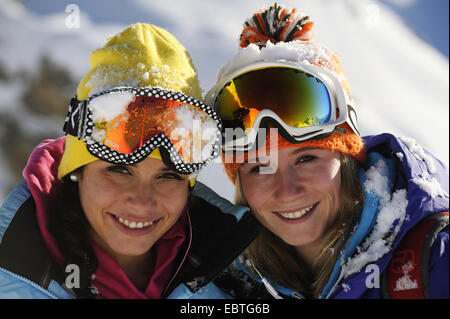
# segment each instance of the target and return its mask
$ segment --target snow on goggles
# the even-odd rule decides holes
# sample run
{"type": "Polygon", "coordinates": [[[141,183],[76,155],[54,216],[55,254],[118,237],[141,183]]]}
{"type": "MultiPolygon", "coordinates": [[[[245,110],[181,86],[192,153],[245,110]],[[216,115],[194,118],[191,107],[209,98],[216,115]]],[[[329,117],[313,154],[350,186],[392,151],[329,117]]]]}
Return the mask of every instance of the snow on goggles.
{"type": "Polygon", "coordinates": [[[117,87],[95,95],[84,101],[78,101],[76,97],[72,99],[67,117],[63,128],[66,133],[75,136],[84,141],[89,152],[98,158],[108,162],[127,165],[133,164],[145,159],[155,148],[159,147],[164,162],[176,171],[185,174],[189,174],[198,170],[219,155],[221,139],[221,121],[215,111],[197,99],[178,92],[152,87],[133,88],[129,87],[117,87]]]}
{"type": "Polygon", "coordinates": [[[206,101],[217,113],[222,120],[223,146],[223,151],[249,151],[257,145],[257,137],[259,129],[263,128],[267,129],[270,125],[279,129],[279,133],[287,140],[293,143],[299,143],[307,140],[323,138],[331,135],[335,131],[341,130],[337,125],[347,122],[355,133],[359,135],[356,125],[356,114],[355,110],[348,100],[338,80],[331,74],[311,65],[302,65],[286,62],[280,63],[258,62],[236,72],[212,88],[206,97],[206,101]]]}

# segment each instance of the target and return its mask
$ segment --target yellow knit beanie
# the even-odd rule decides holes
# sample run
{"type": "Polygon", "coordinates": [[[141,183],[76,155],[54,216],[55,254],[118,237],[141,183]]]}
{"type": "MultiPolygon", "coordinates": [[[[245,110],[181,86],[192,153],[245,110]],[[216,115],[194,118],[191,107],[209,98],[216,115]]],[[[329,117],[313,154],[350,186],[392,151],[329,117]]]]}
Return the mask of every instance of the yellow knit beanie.
{"type": "MultiPolygon", "coordinates": [[[[138,87],[153,86],[180,92],[196,98],[201,99],[201,91],[196,71],[189,54],[183,46],[179,43],[175,37],[165,30],[153,25],[139,23],[130,26],[120,33],[109,39],[104,47],[93,51],[90,56],[90,70],[78,85],[77,96],[78,101],[87,99],[92,95],[117,86],[125,86],[138,87]]],[[[85,143],[72,135],[66,135],[65,148],[61,162],[58,169],[58,178],[61,179],[70,172],[93,161],[98,159],[87,151],[85,143]]],[[[161,159],[158,147],[148,156],[161,159]]]]}

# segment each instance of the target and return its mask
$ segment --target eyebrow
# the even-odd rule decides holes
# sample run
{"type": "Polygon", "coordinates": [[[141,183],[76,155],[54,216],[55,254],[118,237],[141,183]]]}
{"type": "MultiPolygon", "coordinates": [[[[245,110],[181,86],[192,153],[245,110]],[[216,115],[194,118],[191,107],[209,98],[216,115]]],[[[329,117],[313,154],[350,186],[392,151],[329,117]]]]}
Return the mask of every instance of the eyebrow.
{"type": "MultiPolygon", "coordinates": [[[[166,166],[163,167],[158,170],[165,172],[172,172],[174,173],[181,174],[172,169],[166,166]]],[[[130,167],[137,167],[137,164],[139,163],[135,163],[131,164],[116,164],[114,165],[126,167],[132,166],[130,167]]]]}
{"type": "Polygon", "coordinates": [[[128,167],[130,166],[132,167],[136,167],[136,165],[137,163],[130,164],[120,163],[115,163],[105,162],[112,166],[128,167]]]}
{"type": "MultiPolygon", "coordinates": [[[[305,147],[303,148],[298,148],[291,153],[289,154],[292,155],[297,155],[297,154],[311,150],[316,150],[320,148],[314,147],[305,147]]],[[[255,158],[255,157],[252,157],[253,161],[255,158]]],[[[256,157],[256,161],[257,159],[258,161],[258,157],[256,157]]]]}
{"type": "Polygon", "coordinates": [[[176,173],[181,175],[183,175],[174,170],[166,166],[162,168],[160,168],[160,171],[167,172],[171,172],[176,173]]]}
{"type": "Polygon", "coordinates": [[[303,148],[299,148],[292,152],[291,155],[297,155],[297,154],[311,150],[315,150],[319,148],[316,147],[307,147],[303,148]]]}

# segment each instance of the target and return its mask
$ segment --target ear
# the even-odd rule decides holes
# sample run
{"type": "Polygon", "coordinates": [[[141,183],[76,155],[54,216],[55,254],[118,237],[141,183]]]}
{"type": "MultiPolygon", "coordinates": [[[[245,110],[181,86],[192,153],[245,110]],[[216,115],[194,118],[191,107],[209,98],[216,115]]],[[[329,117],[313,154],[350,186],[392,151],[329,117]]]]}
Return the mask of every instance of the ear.
{"type": "Polygon", "coordinates": [[[81,167],[73,171],[69,174],[67,174],[64,178],[66,182],[70,182],[74,183],[78,182],[82,178],[82,174],[84,167],[84,166],[81,167]]]}

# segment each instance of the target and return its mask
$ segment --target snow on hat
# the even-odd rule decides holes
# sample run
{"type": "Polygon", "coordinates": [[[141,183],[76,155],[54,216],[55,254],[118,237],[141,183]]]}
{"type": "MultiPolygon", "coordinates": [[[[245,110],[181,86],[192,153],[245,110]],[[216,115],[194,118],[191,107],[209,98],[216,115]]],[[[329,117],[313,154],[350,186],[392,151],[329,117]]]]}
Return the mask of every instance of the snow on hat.
{"type": "MultiPolygon", "coordinates": [[[[190,55],[174,36],[165,30],[153,25],[139,23],[130,26],[123,31],[108,40],[105,46],[92,52],[89,59],[90,69],[78,85],[77,96],[78,100],[84,100],[95,94],[116,86],[127,86],[136,87],[153,86],[180,92],[199,99],[202,97],[198,77],[190,55]]],[[[58,172],[58,178],[61,179],[71,171],[98,159],[89,153],[83,141],[71,135],[66,135],[65,148],[58,172]]],[[[161,159],[158,148],[148,156],[161,159]]]]}
{"type": "MultiPolygon", "coordinates": [[[[234,56],[219,70],[217,83],[232,73],[247,65],[258,61],[281,62],[285,61],[313,65],[333,74],[339,81],[349,99],[352,99],[347,77],[343,69],[342,64],[336,52],[315,41],[313,31],[314,22],[305,14],[295,9],[290,10],[281,5],[276,4],[268,8],[262,8],[251,17],[244,22],[243,29],[240,38],[240,51],[234,56]]],[[[365,149],[362,139],[352,131],[348,124],[344,123],[339,126],[345,129],[346,134],[335,133],[325,139],[311,140],[297,144],[291,144],[278,135],[278,148],[305,146],[322,148],[350,155],[359,161],[365,161],[365,149]]],[[[242,163],[227,163],[224,153],[222,157],[226,172],[231,181],[235,183],[237,172],[242,163]]],[[[268,134],[262,149],[270,146],[270,134],[268,134]]],[[[244,154],[244,160],[251,156],[256,154],[244,154]]]]}

